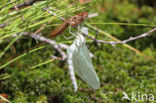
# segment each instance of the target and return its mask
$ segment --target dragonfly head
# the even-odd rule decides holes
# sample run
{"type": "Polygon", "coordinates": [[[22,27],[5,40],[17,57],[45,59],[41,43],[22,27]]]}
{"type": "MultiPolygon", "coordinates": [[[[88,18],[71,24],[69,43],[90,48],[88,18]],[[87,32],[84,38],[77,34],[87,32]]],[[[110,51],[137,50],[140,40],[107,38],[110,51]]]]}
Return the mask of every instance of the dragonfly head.
{"type": "Polygon", "coordinates": [[[88,35],[88,28],[86,27],[82,27],[81,30],[81,32],[87,35],[88,35]]]}

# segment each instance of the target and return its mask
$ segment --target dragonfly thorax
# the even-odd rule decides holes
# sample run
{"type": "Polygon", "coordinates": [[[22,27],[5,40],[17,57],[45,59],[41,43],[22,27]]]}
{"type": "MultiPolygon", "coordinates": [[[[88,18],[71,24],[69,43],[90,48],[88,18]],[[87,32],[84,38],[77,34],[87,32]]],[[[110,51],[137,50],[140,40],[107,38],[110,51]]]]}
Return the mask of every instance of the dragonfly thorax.
{"type": "Polygon", "coordinates": [[[76,51],[78,51],[78,49],[86,43],[86,41],[84,37],[79,33],[78,32],[76,38],[73,43],[67,50],[68,53],[72,53],[76,51]]]}

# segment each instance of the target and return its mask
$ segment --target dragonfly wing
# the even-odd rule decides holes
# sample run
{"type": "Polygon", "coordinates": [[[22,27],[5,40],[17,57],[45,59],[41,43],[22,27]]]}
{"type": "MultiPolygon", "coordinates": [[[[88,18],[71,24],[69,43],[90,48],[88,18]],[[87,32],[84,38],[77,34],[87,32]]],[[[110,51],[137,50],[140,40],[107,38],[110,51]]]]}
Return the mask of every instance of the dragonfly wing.
{"type": "Polygon", "coordinates": [[[78,76],[79,76],[93,88],[96,89],[98,89],[100,85],[98,76],[97,75],[94,69],[91,59],[89,55],[89,51],[85,44],[82,45],[84,46],[82,46],[77,50],[79,51],[74,52],[73,56],[72,60],[73,58],[73,65],[75,69],[76,73],[77,71],[78,76]]]}

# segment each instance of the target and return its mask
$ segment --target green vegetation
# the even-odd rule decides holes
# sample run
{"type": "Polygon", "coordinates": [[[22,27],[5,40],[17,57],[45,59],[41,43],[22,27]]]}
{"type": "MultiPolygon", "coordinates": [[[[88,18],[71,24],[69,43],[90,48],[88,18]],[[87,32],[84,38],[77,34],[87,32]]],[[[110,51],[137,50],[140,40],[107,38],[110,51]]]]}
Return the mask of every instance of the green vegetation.
{"type": "MultiPolygon", "coordinates": [[[[29,37],[23,36],[12,37],[13,34],[23,32],[34,32],[46,23],[46,27],[41,31],[42,35],[49,38],[50,32],[58,27],[62,22],[58,17],[62,17],[66,18],[68,12],[68,16],[71,17],[75,15],[75,12],[83,12],[84,10],[89,13],[98,13],[99,15],[93,18],[91,18],[85,21],[86,27],[89,24],[122,40],[127,39],[132,36],[137,36],[150,30],[156,26],[156,4],[155,0],[149,0],[148,4],[145,0],[100,0],[90,0],[93,1],[85,4],[77,3],[77,6],[72,4],[72,0],[54,0],[40,1],[33,5],[21,9],[17,12],[14,10],[9,10],[13,5],[13,3],[4,0],[0,0],[0,24],[9,23],[6,27],[0,29],[0,94],[4,93],[8,95],[8,100],[14,103],[84,103],[121,103],[121,100],[124,90],[130,97],[132,92],[143,94],[151,94],[155,95],[155,99],[156,101],[156,51],[155,32],[150,36],[127,43],[137,49],[146,55],[152,58],[155,58],[155,60],[151,60],[133,51],[121,44],[117,44],[113,46],[109,44],[94,44],[89,50],[94,54],[93,63],[100,80],[101,86],[99,90],[93,90],[77,76],[78,92],[74,93],[68,71],[68,67],[66,61],[52,60],[51,55],[61,56],[58,52],[48,44],[42,44],[40,41],[38,45],[35,40],[29,37]],[[52,7],[58,9],[58,11],[52,11],[57,14],[57,18],[46,11],[41,9],[47,7],[52,7]],[[8,12],[12,12],[15,11],[13,14],[9,15],[8,12]],[[21,21],[21,15],[25,19],[21,21]],[[120,25],[120,23],[126,23],[126,25],[120,25]]],[[[67,40],[61,35],[51,39],[53,39],[58,43],[72,44],[73,39],[67,40]]],[[[106,41],[114,41],[102,33],[99,33],[97,38],[106,41]]],[[[90,27],[88,27],[91,36],[94,37],[97,32],[90,27]]],[[[23,2],[23,0],[11,0],[15,1],[14,6],[20,2],[23,2]]],[[[91,44],[92,40],[88,39],[87,45],[91,44]]],[[[67,29],[64,34],[70,36],[67,29]]],[[[130,102],[124,99],[123,103],[128,103],[130,102]]],[[[139,103],[147,103],[144,101],[139,101],[139,103]]],[[[155,103],[154,102],[146,102],[148,103],[155,103]]],[[[135,101],[131,102],[135,103],[135,101]]]]}

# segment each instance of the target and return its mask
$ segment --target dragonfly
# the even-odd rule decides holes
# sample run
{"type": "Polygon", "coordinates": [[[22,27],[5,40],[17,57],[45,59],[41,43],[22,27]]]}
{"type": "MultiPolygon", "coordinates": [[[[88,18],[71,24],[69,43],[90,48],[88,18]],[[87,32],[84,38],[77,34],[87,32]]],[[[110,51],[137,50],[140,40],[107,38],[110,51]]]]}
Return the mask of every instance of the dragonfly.
{"type": "Polygon", "coordinates": [[[55,31],[51,31],[53,32],[50,34],[50,37],[53,37],[58,35],[64,32],[68,27],[69,25],[69,27],[74,26],[76,27],[77,26],[81,23],[88,17],[88,13],[86,12],[82,12],[84,13],[80,13],[75,16],[74,16],[70,18],[69,18],[63,22],[60,26],[61,27],[58,27],[55,31]]]}
{"type": "Polygon", "coordinates": [[[98,77],[95,71],[90,55],[90,53],[87,47],[86,46],[86,40],[84,36],[83,37],[82,32],[84,33],[88,33],[88,28],[84,27],[80,29],[77,30],[79,31],[75,34],[76,36],[76,37],[74,41],[69,47],[67,50],[68,58],[67,57],[68,66],[70,77],[72,81],[72,83],[74,87],[74,91],[76,92],[78,87],[77,84],[74,71],[76,72],[78,76],[94,89],[98,89],[100,86],[100,82],[98,77]]]}

